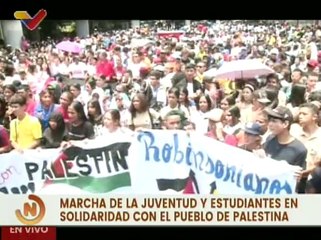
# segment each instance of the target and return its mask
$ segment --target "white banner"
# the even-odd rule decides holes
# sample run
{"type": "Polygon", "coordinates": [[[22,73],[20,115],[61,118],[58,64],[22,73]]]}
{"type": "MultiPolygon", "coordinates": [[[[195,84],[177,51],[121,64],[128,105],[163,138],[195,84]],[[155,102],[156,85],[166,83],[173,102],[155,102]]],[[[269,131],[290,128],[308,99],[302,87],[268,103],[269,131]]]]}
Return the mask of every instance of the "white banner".
{"type": "Polygon", "coordinates": [[[130,151],[131,152],[129,161],[133,191],[142,194],[150,193],[154,194],[182,192],[189,193],[211,194],[215,193],[222,194],[291,194],[295,192],[296,179],[294,177],[294,173],[297,167],[289,165],[286,161],[277,161],[270,159],[261,159],[248,152],[214,140],[210,138],[194,134],[189,135],[184,131],[180,131],[168,133],[167,131],[140,132],[133,142],[130,151]]]}
{"type": "Polygon", "coordinates": [[[0,177],[1,175],[0,184],[0,193],[11,194],[20,194],[33,193],[42,188],[44,181],[44,179],[50,169],[53,160],[56,159],[59,154],[59,149],[47,149],[45,150],[27,150],[22,154],[15,151],[5,154],[0,154],[0,177]]]}
{"type": "Polygon", "coordinates": [[[250,153],[203,136],[192,134],[189,137],[185,131],[152,131],[138,133],[134,138],[125,135],[120,138],[111,140],[97,139],[81,146],[75,146],[62,151],[57,149],[47,150],[30,150],[21,155],[15,151],[0,155],[0,192],[7,194],[90,194],[122,193],[129,194],[179,194],[183,193],[196,194],[244,194],[248,195],[287,194],[293,194],[296,182],[293,172],[298,168],[288,164],[284,161],[277,161],[270,159],[260,159],[250,153]]]}

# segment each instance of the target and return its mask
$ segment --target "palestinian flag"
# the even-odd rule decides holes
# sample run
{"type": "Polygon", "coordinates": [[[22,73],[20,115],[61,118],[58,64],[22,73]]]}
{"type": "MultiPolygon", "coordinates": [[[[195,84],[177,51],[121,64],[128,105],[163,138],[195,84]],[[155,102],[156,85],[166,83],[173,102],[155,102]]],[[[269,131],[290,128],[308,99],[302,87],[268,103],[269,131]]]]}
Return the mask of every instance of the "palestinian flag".
{"type": "Polygon", "coordinates": [[[122,142],[120,143],[115,143],[101,148],[91,149],[84,149],[77,147],[71,147],[64,150],[54,162],[52,168],[54,176],[47,176],[52,180],[47,180],[45,183],[44,188],[51,188],[55,185],[60,186],[65,185],[64,187],[70,186],[73,190],[77,189],[81,192],[86,193],[107,193],[119,188],[132,186],[126,158],[128,155],[128,150],[131,144],[127,142],[122,142]]]}
{"type": "Polygon", "coordinates": [[[198,184],[195,177],[195,173],[191,170],[190,171],[189,176],[185,178],[181,179],[177,178],[178,179],[157,179],[157,183],[159,191],[165,191],[169,189],[179,192],[181,192],[184,194],[197,194],[201,193],[199,191],[198,184]]]}
{"type": "MultiPolygon", "coordinates": [[[[191,170],[190,171],[189,176],[185,178],[181,179],[177,178],[178,179],[157,179],[157,183],[159,191],[165,191],[169,189],[173,190],[177,192],[181,192],[184,194],[198,194],[200,193],[197,181],[195,177],[195,173],[191,170]]],[[[218,194],[216,181],[213,181],[210,185],[210,194],[214,194],[214,195],[218,194]]]]}

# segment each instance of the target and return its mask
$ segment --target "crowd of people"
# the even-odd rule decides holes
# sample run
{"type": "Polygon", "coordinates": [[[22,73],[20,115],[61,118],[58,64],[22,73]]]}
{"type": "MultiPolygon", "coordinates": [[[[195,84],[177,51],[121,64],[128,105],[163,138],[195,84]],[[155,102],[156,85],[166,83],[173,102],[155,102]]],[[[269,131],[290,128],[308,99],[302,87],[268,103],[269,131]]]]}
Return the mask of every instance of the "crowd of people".
{"type": "Polygon", "coordinates": [[[321,131],[320,127],[321,89],[320,75],[321,53],[321,27],[315,26],[295,27],[287,24],[263,25],[252,25],[227,21],[208,26],[200,24],[192,25],[184,34],[164,33],[160,36],[156,32],[138,28],[110,33],[96,33],[87,37],[72,39],[83,48],[81,52],[74,53],[57,49],[54,41],[30,44],[23,38],[21,49],[13,49],[9,46],[0,49],[0,154],[14,150],[22,153],[26,149],[67,147],[81,141],[97,138],[112,138],[118,134],[154,129],[194,131],[230,145],[252,152],[260,157],[269,157],[276,160],[284,160],[291,164],[301,167],[301,171],[297,173],[297,193],[321,193],[321,131]],[[274,70],[271,74],[251,79],[219,79],[212,76],[208,70],[218,69],[226,62],[240,59],[257,59],[274,70]]]}

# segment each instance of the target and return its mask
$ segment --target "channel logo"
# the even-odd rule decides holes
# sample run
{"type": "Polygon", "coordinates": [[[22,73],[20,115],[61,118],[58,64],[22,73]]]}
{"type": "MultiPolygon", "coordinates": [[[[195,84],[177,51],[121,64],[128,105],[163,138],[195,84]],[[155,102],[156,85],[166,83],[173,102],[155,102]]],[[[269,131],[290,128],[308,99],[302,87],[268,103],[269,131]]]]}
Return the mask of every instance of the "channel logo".
{"type": "Polygon", "coordinates": [[[32,18],[27,11],[16,11],[14,14],[15,19],[20,20],[25,26],[27,28],[32,31],[33,29],[34,31],[45,18],[47,15],[47,11],[43,9],[40,9],[32,18]]]}
{"type": "Polygon", "coordinates": [[[22,210],[18,208],[15,212],[17,218],[22,224],[27,225],[35,225],[42,221],[44,217],[46,212],[46,208],[44,203],[42,199],[39,197],[35,195],[32,194],[27,197],[31,201],[24,202],[22,210]]]}

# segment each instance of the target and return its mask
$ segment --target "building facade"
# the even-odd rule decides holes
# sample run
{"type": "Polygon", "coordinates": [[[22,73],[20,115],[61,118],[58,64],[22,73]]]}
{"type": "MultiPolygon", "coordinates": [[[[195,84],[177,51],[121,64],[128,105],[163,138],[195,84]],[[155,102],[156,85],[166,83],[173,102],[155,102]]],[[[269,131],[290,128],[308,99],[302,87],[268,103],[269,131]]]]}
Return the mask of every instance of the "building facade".
{"type": "Polygon", "coordinates": [[[13,48],[20,48],[21,40],[21,39],[23,35],[23,28],[21,22],[18,20],[0,20],[0,33],[1,39],[3,39],[4,40],[6,44],[10,44],[13,48]]]}

